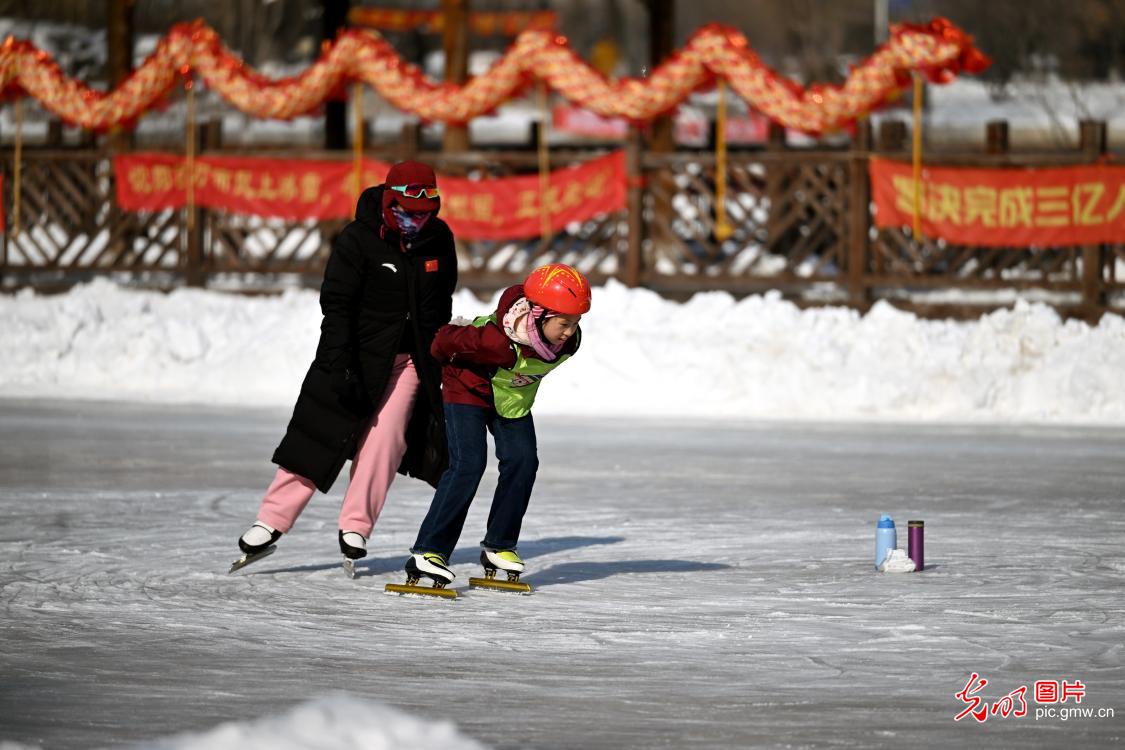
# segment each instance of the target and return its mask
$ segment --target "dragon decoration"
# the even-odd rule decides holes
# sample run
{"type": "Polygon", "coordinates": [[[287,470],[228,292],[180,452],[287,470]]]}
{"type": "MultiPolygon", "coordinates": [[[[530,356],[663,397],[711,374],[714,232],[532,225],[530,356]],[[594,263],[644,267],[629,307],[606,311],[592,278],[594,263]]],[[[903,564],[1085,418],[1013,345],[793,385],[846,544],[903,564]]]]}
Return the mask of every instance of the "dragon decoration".
{"type": "Polygon", "coordinates": [[[179,82],[190,88],[196,78],[232,106],[257,118],[287,119],[312,113],[327,100],[341,98],[348,84],[363,83],[399,109],[425,120],[459,125],[492,112],[539,80],[576,106],[606,117],[641,123],[671,112],[695,90],[710,89],[721,79],[750,106],[782,126],[814,135],[840,130],[899,94],[916,71],[935,83],[949,82],[962,72],[978,73],[991,63],[961,29],[939,17],[926,24],[896,24],[887,42],[851,71],[843,84],[803,86],[778,74],[760,61],[739,31],[714,23],[698,29],[686,44],[643,78],[608,79],[577,56],[564,37],[542,30],[523,31],[500,60],[462,86],[429,80],[419,68],[403,60],[383,37],[374,31],[353,29],[342,32],[333,43],[326,43],[319,59],[298,76],[273,80],[254,70],[224,46],[217,32],[200,20],[173,26],[142,65],[111,92],[101,92],[65,75],[51,56],[28,42],[10,37],[0,46],[0,98],[31,97],[68,124],[95,131],[132,127],[147,111],[162,104],[179,82]]]}

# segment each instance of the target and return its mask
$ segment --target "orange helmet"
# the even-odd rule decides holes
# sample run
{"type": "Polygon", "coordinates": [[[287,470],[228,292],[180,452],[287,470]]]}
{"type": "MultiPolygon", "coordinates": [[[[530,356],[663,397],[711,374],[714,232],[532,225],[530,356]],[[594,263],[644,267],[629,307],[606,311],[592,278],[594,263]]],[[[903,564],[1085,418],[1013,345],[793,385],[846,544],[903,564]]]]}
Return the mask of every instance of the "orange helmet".
{"type": "Polygon", "coordinates": [[[579,271],[569,265],[558,263],[553,263],[536,269],[529,274],[524,283],[524,294],[530,302],[557,313],[569,315],[582,315],[591,308],[591,289],[589,283],[579,271]]]}

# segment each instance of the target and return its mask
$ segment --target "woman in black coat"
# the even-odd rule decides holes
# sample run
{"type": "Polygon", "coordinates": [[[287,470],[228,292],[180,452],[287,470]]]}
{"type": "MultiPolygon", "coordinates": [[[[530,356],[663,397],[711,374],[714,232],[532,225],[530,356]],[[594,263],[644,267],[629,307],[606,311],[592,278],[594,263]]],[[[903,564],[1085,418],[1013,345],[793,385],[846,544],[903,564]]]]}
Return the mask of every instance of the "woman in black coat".
{"type": "Polygon", "coordinates": [[[346,562],[366,556],[366,542],[377,519],[396,471],[426,480],[435,487],[447,463],[440,391],[441,371],[428,353],[435,331],[450,320],[457,265],[453,237],[447,225],[436,216],[441,202],[433,169],[418,162],[400,162],[389,170],[385,184],[365,190],[358,202],[355,218],[335,240],[319,295],[323,318],[316,356],[304,380],[286,434],[272,456],[279,468],[260,506],[256,521],[238,542],[244,554],[231,570],[271,553],[278,538],[290,529],[316,489],[327,493],[347,459],[352,459],[351,476],[339,517],[339,543],[346,562]]]}

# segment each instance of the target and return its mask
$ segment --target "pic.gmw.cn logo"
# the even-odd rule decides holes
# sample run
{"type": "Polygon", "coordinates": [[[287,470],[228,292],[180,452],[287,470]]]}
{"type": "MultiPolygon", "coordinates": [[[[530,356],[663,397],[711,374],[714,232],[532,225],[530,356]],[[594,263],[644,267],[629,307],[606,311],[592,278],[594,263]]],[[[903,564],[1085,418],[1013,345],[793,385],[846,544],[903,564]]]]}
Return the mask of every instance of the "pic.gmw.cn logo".
{"type": "MultiPolygon", "coordinates": [[[[1079,678],[1072,681],[1065,679],[1038,679],[1033,683],[1031,699],[1036,705],[1034,712],[1034,720],[1049,719],[1114,718],[1114,709],[1106,707],[1098,708],[1080,705],[1086,696],[1086,686],[1079,678]]],[[[991,704],[979,695],[990,682],[975,671],[961,690],[955,693],[955,697],[966,705],[954,718],[955,722],[971,716],[977,723],[983,723],[991,716],[999,719],[1022,718],[1029,715],[1027,685],[1020,686],[995,699],[991,704]]]]}

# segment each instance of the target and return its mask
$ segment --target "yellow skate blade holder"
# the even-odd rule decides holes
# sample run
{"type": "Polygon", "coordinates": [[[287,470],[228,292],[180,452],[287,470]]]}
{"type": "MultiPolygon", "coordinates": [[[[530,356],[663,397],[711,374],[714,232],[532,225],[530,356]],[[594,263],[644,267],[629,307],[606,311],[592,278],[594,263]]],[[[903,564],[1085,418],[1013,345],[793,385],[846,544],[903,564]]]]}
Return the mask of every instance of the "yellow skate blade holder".
{"type": "Polygon", "coordinates": [[[384,588],[385,593],[418,595],[437,598],[456,599],[458,595],[456,590],[445,588],[446,584],[435,582],[430,586],[418,586],[418,578],[408,578],[406,584],[386,584],[384,588]]]}
{"type": "Polygon", "coordinates": [[[529,594],[533,591],[530,585],[519,581],[519,573],[509,573],[507,581],[496,580],[496,569],[487,569],[484,578],[476,577],[469,577],[469,584],[471,588],[486,589],[524,594],[529,594]]]}

